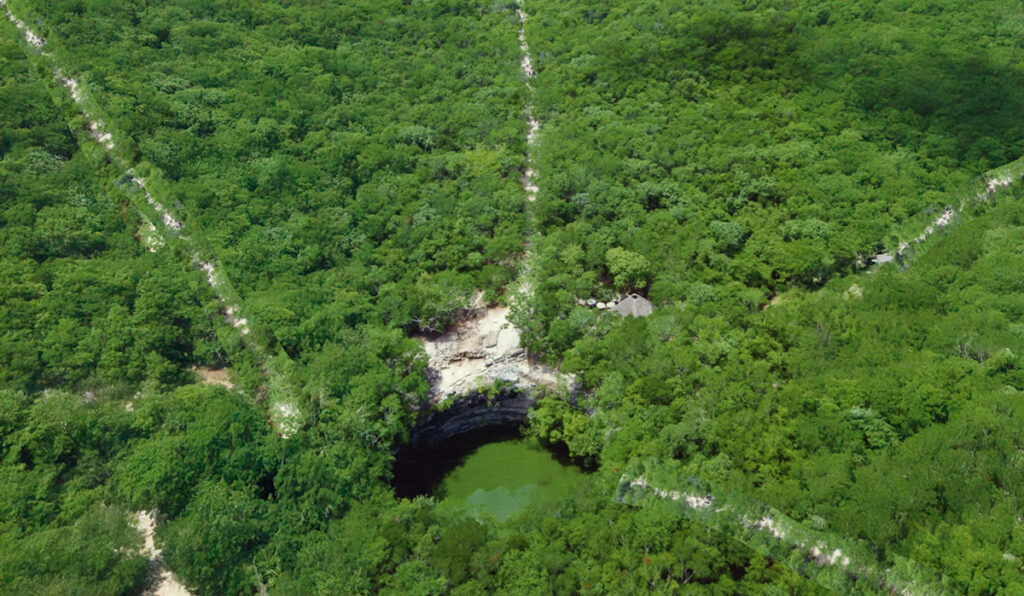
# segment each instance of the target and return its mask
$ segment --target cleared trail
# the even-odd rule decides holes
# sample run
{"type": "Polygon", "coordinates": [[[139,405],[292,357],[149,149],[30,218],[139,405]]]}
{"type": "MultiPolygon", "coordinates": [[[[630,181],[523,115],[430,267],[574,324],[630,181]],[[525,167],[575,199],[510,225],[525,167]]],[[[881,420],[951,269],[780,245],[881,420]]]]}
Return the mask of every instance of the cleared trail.
{"type": "Polygon", "coordinates": [[[140,553],[149,559],[148,569],[152,580],[150,588],[144,592],[144,596],[191,596],[191,592],[182,584],[178,580],[171,571],[164,566],[162,551],[156,547],[154,537],[156,526],[156,516],[154,511],[137,511],[136,515],[136,528],[143,537],[144,542],[140,553]]]}
{"type": "MultiPolygon", "coordinates": [[[[540,126],[538,121],[533,114],[532,98],[525,105],[525,113],[528,126],[527,139],[527,166],[522,178],[522,182],[528,202],[534,202],[539,189],[535,183],[534,176],[534,160],[533,155],[540,126]]],[[[526,79],[526,85],[532,97],[534,90],[530,82],[536,74],[532,64],[529,47],[525,35],[525,23],[528,17],[521,7],[517,7],[516,11],[519,21],[518,38],[522,54],[521,61],[521,69],[526,79]]]]}
{"type": "Polygon", "coordinates": [[[883,264],[904,257],[914,246],[924,243],[931,235],[954,222],[971,202],[982,202],[991,200],[998,191],[1024,179],[1024,157],[1013,162],[987,172],[975,180],[964,194],[955,208],[951,205],[947,205],[942,214],[927,225],[919,235],[908,241],[900,241],[895,251],[891,254],[887,251],[882,251],[871,258],[869,264],[883,264]]]}
{"type": "MultiPolygon", "coordinates": [[[[111,126],[82,84],[48,47],[47,42],[11,11],[10,0],[0,0],[8,22],[25,45],[30,59],[54,75],[47,83],[71,103],[87,123],[83,130],[68,121],[83,145],[102,152],[119,173],[116,184],[142,216],[146,248],[157,251],[169,244],[180,248],[219,300],[223,322],[233,328],[262,365],[269,386],[270,416],[281,433],[287,436],[297,430],[301,415],[286,373],[291,361],[282,353],[274,353],[253,337],[270,335],[251,322],[222,265],[192,220],[178,213],[166,185],[153,165],[135,160],[128,140],[111,126]]],[[[839,593],[862,593],[865,587],[881,592],[905,594],[942,593],[941,581],[916,563],[898,557],[890,568],[873,558],[867,545],[811,529],[764,504],[741,495],[716,495],[699,483],[682,483],[654,464],[636,467],[623,476],[615,500],[635,506],[654,506],[655,501],[676,505],[680,514],[722,532],[839,593]]],[[[507,318],[508,308],[480,309],[480,315],[451,333],[425,342],[431,366],[440,376],[433,384],[436,401],[467,390],[480,381],[508,380],[526,388],[556,384],[567,379],[548,368],[532,362],[518,345],[519,332],[507,318]],[[448,383],[443,379],[446,371],[452,374],[448,383]],[[473,355],[468,354],[467,345],[474,348],[473,355]]],[[[526,218],[538,193],[534,157],[541,128],[532,105],[534,69],[524,27],[529,17],[520,6],[515,10],[519,21],[520,65],[530,96],[524,108],[527,127],[527,163],[521,178],[526,204],[526,218]]],[[[955,220],[971,200],[990,200],[999,189],[1019,181],[1024,175],[1024,159],[987,173],[976,188],[956,207],[949,207],[912,241],[901,242],[893,254],[900,256],[955,220]]],[[[529,300],[533,246],[531,230],[516,291],[524,302],[529,300]]],[[[139,513],[140,530],[147,534],[146,551],[155,559],[160,556],[151,542],[152,516],[139,513]]],[[[876,264],[896,258],[885,251],[870,258],[876,264]]]]}
{"type": "MultiPolygon", "coordinates": [[[[479,295],[464,319],[449,332],[422,340],[429,359],[429,371],[433,403],[437,403],[498,381],[512,384],[527,391],[540,387],[554,388],[563,384],[572,385],[572,378],[534,360],[520,346],[520,332],[508,318],[509,307],[485,307],[479,295]]],[[[541,125],[533,113],[532,96],[534,91],[531,82],[535,74],[525,33],[525,22],[529,16],[518,6],[516,12],[519,21],[518,38],[521,52],[520,66],[529,94],[524,110],[527,127],[527,144],[526,167],[521,177],[525,200],[524,215],[530,221],[530,206],[536,199],[539,189],[535,181],[534,155],[541,125]]],[[[527,231],[525,255],[521,264],[521,271],[513,290],[517,300],[527,305],[532,294],[530,282],[534,231],[527,231]]]]}
{"type": "Polygon", "coordinates": [[[795,572],[838,594],[899,594],[903,596],[948,594],[941,576],[934,570],[899,555],[890,555],[889,560],[882,561],[874,554],[882,551],[863,541],[837,536],[821,530],[812,529],[764,503],[741,494],[713,491],[703,482],[695,478],[684,479],[658,461],[634,461],[622,476],[614,501],[638,507],[671,507],[678,514],[702,524],[744,544],[756,552],[790,568],[795,572]]]}
{"type": "MultiPolygon", "coordinates": [[[[218,300],[222,320],[240,335],[242,348],[253,359],[265,377],[270,419],[284,437],[298,430],[301,420],[297,396],[286,374],[291,367],[289,358],[280,350],[272,351],[264,344],[276,344],[271,331],[262,327],[257,334],[250,334],[253,326],[243,313],[243,302],[226,275],[212,247],[195,223],[186,224],[187,218],[177,212],[170,193],[157,168],[136,158],[130,141],[102,116],[103,110],[53,46],[28,26],[11,8],[27,13],[14,0],[0,0],[8,21],[23,42],[30,62],[53,76],[46,83],[57,108],[65,115],[84,152],[100,152],[113,171],[120,173],[112,186],[122,192],[139,213],[142,220],[138,234],[147,250],[156,251],[169,244],[179,248],[193,267],[201,271],[206,283],[218,300]],[[84,119],[84,128],[75,124],[79,118],[84,119]]],[[[228,342],[223,346],[232,359],[245,356],[228,342]]]]}
{"type": "Polygon", "coordinates": [[[533,239],[538,232],[532,230],[533,222],[530,204],[535,202],[539,189],[536,183],[535,156],[540,128],[540,123],[534,114],[533,99],[535,92],[532,82],[536,74],[531,58],[529,45],[526,38],[525,26],[528,16],[519,4],[516,11],[519,22],[518,38],[522,55],[520,64],[524,79],[524,83],[529,93],[524,109],[527,126],[527,143],[526,166],[521,180],[526,198],[525,215],[528,223],[527,227],[526,250],[517,290],[523,301],[528,301],[532,295],[531,280],[534,245],[533,239]]]}

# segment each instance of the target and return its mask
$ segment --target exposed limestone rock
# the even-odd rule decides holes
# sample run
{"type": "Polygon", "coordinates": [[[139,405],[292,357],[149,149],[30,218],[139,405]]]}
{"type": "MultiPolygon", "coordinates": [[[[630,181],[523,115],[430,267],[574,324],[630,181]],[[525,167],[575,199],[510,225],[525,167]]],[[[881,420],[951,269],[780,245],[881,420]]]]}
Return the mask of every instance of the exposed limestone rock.
{"type": "MultiPolygon", "coordinates": [[[[540,386],[557,387],[562,376],[551,368],[530,360],[519,344],[521,334],[508,320],[508,307],[486,308],[482,303],[482,295],[479,295],[460,323],[452,330],[441,335],[423,339],[425,350],[429,358],[428,376],[430,377],[433,402],[438,403],[453,395],[462,395],[492,384],[497,380],[515,384],[520,387],[529,388],[540,386]]],[[[564,378],[571,385],[571,378],[564,378]]]]}
{"type": "Polygon", "coordinates": [[[492,376],[494,380],[509,383],[517,383],[519,379],[519,376],[515,369],[511,368],[502,368],[493,371],[492,376]]]}

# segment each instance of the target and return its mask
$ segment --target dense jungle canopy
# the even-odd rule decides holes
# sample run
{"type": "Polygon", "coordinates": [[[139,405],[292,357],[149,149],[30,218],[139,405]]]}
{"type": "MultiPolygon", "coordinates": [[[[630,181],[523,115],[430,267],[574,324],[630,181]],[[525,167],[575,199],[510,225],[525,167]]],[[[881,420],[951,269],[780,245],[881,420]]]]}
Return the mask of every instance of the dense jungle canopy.
{"type": "MultiPolygon", "coordinates": [[[[7,19],[0,31],[0,594],[139,594],[153,582],[135,512],[157,510],[156,540],[167,568],[195,594],[430,594],[829,593],[799,566],[760,553],[749,541],[666,508],[618,503],[613,494],[632,461],[657,461],[675,473],[767,505],[813,530],[867,544],[878,570],[911,559],[951,594],[1024,593],[1024,200],[1017,161],[1024,151],[1024,9],[1010,0],[688,0],[676,2],[621,0],[386,0],[353,2],[9,0],[1,5],[47,40],[40,51],[7,19]],[[523,430],[589,471],[580,491],[496,522],[430,496],[397,498],[392,484],[396,451],[432,410],[422,335],[451,328],[479,290],[491,304],[508,304],[528,352],[577,381],[574,390],[542,390],[523,430]],[[121,158],[150,173],[154,189],[185,222],[186,240],[155,241],[147,213],[125,193],[121,158]],[[47,64],[63,63],[105,118],[123,158],[106,157],[47,64]],[[253,327],[248,337],[231,318],[188,244],[208,250],[253,327]],[[656,305],[650,317],[621,317],[580,303],[633,291],[656,305]],[[293,433],[271,423],[282,391],[299,419],[293,433]],[[523,74],[518,9],[522,7],[534,72],[523,74]],[[197,370],[230,368],[233,388],[202,382],[197,370]],[[901,251],[949,206],[953,221],[901,251]],[[526,201],[523,175],[535,168],[536,201],[526,201]],[[528,144],[527,105],[541,128],[528,144]],[[886,250],[898,260],[871,265],[886,250]]],[[[863,579],[854,593],[887,591],[863,579]]]]}

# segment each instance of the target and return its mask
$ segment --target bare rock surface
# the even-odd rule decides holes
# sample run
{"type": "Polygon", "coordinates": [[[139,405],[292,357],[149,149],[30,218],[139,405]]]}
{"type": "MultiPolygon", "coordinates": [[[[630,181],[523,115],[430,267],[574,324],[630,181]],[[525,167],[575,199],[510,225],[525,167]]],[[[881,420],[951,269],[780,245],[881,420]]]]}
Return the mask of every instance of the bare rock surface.
{"type": "Polygon", "coordinates": [[[505,306],[488,307],[482,303],[482,295],[478,295],[473,306],[469,309],[460,323],[442,335],[422,339],[428,358],[433,402],[440,402],[453,395],[462,395],[478,388],[490,385],[498,379],[526,389],[538,386],[557,387],[563,376],[549,367],[531,360],[520,346],[520,333],[508,320],[509,307],[505,306]]]}

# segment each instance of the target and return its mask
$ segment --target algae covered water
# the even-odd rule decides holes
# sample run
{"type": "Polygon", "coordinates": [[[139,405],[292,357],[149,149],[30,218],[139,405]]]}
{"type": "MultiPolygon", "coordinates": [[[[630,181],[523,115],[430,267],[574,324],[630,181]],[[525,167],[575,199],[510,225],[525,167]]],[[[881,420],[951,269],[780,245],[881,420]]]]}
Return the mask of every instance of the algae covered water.
{"type": "Polygon", "coordinates": [[[504,520],[513,513],[529,504],[553,503],[570,494],[582,482],[583,474],[577,467],[561,463],[550,451],[545,449],[534,439],[520,438],[482,445],[470,454],[443,479],[436,496],[462,504],[474,515],[488,514],[498,520],[504,520]]]}
{"type": "Polygon", "coordinates": [[[400,452],[395,465],[394,486],[398,497],[411,498],[422,495],[431,495],[450,504],[464,506],[472,516],[488,515],[500,521],[529,504],[553,503],[568,495],[582,484],[584,473],[578,468],[563,461],[533,438],[523,438],[516,429],[488,429],[458,437],[442,445],[426,448],[408,448],[400,452]]]}

